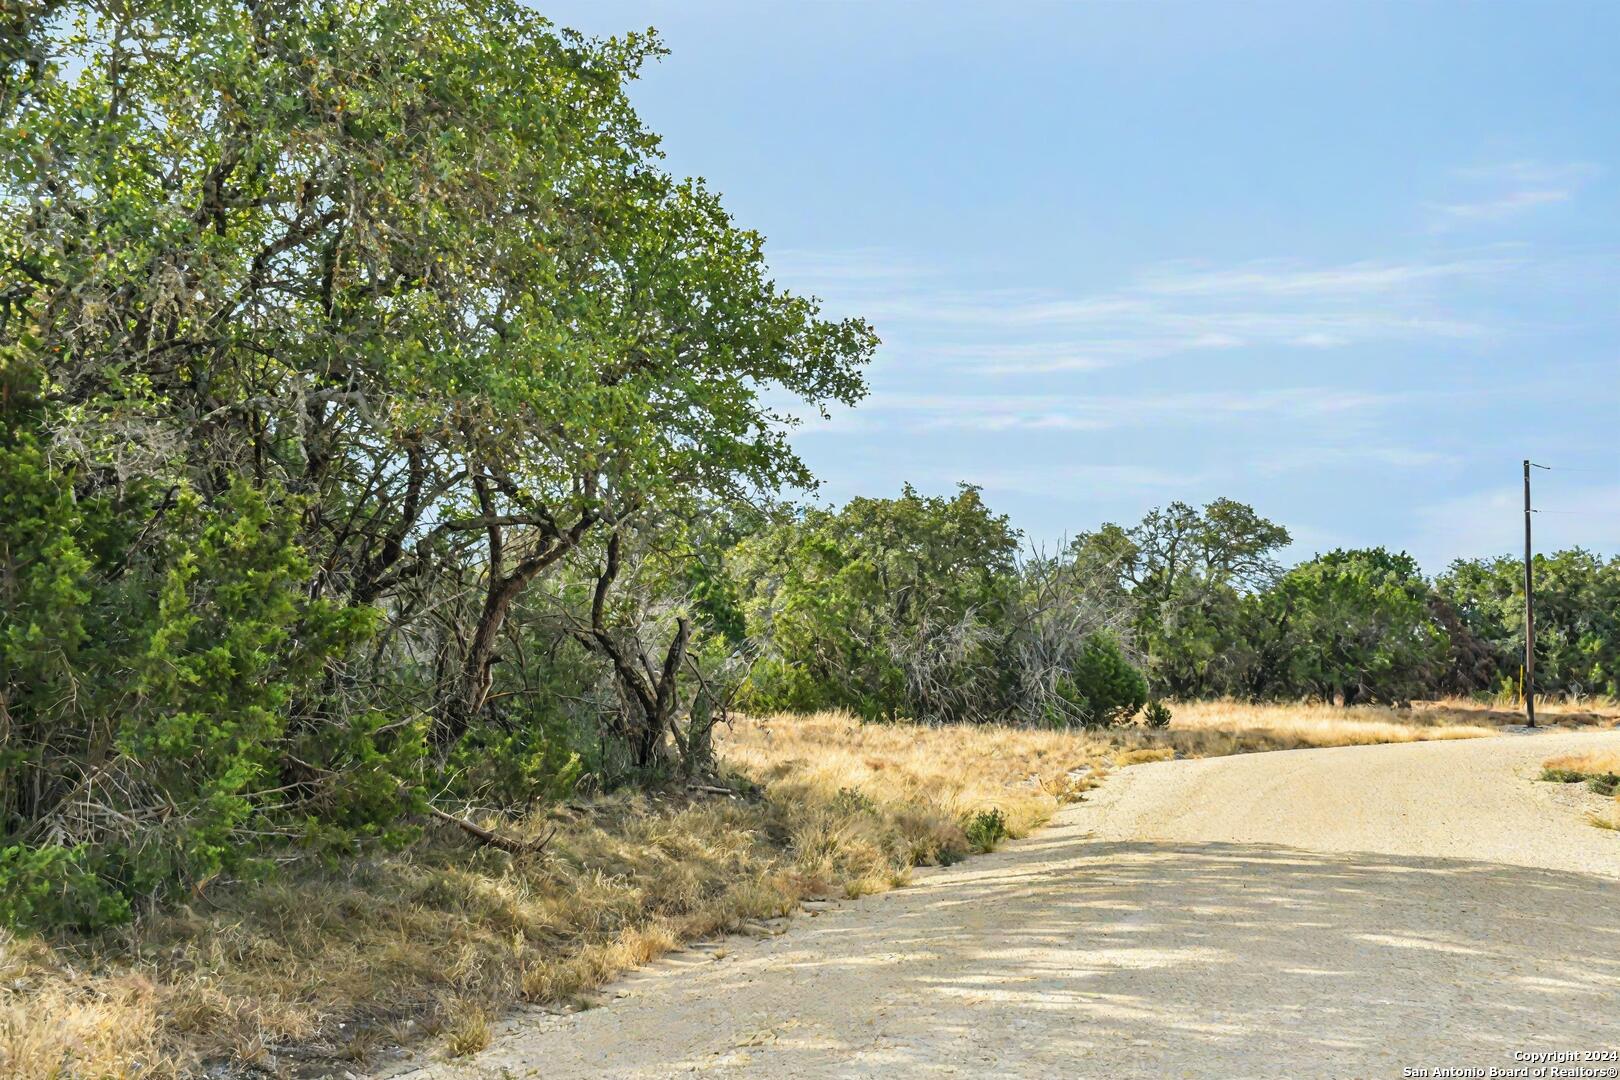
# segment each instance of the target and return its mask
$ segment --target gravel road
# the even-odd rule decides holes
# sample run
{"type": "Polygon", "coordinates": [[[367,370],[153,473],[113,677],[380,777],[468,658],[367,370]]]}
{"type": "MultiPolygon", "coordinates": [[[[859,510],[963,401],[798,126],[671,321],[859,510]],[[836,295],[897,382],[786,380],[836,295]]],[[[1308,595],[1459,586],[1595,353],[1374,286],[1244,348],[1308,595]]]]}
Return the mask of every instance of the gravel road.
{"type": "MultiPolygon", "coordinates": [[[[949,869],[922,873],[912,887],[797,918],[784,934],[682,952],[614,986],[608,1006],[565,1017],[532,1012],[509,1020],[491,1048],[468,1063],[420,1068],[412,1077],[660,1078],[691,1073],[731,1077],[1403,1077],[1403,1069],[1515,1068],[1515,1053],[1620,1052],[1620,835],[1584,824],[1579,794],[1530,779],[1547,755],[1620,743],[1620,732],[1541,735],[1290,752],[1138,766],[1124,771],[1034,837],[949,869]]],[[[1620,1063],[1572,1063],[1606,1070],[1620,1063]]]]}

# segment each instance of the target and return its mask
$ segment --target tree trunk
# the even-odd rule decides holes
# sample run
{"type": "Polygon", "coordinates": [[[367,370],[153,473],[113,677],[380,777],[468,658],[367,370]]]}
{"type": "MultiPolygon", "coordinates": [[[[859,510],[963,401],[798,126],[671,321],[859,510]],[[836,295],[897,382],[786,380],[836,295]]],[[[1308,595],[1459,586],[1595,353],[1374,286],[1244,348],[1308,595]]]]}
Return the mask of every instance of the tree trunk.
{"type": "Polygon", "coordinates": [[[440,710],[439,722],[433,728],[433,744],[441,751],[456,743],[484,708],[493,682],[493,666],[499,659],[494,650],[512,603],[535,578],[575,547],[596,519],[587,514],[565,533],[552,532],[538,552],[517,565],[510,574],[503,574],[503,535],[501,525],[495,524],[486,491],[478,484],[481,506],[488,520],[490,564],[486,598],[465,655],[455,688],[440,710]]]}
{"type": "Polygon", "coordinates": [[[573,631],[580,643],[606,657],[612,666],[625,703],[625,734],[638,768],[649,768],[666,761],[670,752],[667,737],[673,730],[680,710],[679,671],[689,644],[691,627],[688,618],[678,617],[676,636],[667,649],[660,668],[654,673],[652,662],[638,638],[633,642],[640,668],[608,630],[605,608],[607,595],[620,570],[620,536],[616,531],[608,539],[605,568],[599,574],[592,602],[589,627],[573,631]]]}

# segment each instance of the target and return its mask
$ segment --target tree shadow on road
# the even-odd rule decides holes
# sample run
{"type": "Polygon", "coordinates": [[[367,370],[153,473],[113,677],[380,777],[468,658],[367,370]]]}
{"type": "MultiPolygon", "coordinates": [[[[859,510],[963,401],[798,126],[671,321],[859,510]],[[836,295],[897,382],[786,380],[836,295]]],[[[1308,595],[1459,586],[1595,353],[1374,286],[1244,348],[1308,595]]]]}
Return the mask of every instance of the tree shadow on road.
{"type": "Polygon", "coordinates": [[[792,1019],[805,994],[840,1001],[851,1018],[874,1017],[857,1040],[797,1022],[754,1056],[760,1075],[851,1075],[992,1070],[1015,1075],[1400,1076],[1402,1066],[1512,1066],[1514,1050],[1620,1050],[1620,881],[1599,876],[1448,859],[1310,853],[1276,847],[1215,843],[1077,842],[1058,831],[878,902],[861,918],[805,926],[787,955],[740,962],[703,990],[749,1002],[751,1030],[792,1019]]]}

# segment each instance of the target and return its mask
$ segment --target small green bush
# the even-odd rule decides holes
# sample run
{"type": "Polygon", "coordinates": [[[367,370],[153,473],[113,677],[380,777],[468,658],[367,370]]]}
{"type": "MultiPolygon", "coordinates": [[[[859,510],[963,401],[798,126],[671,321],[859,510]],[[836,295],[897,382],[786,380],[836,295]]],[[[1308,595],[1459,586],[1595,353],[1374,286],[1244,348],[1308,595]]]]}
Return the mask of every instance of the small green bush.
{"type": "Polygon", "coordinates": [[[1584,781],[1588,778],[1587,774],[1574,770],[1555,768],[1545,768],[1540,776],[1543,781],[1562,783],[1579,783],[1584,781]]]}
{"type": "Polygon", "coordinates": [[[1148,684],[1142,673],[1129,662],[1116,639],[1106,634],[1097,634],[1090,638],[1080,651],[1067,675],[1058,681],[1057,692],[1067,705],[1069,713],[1088,727],[1104,727],[1125,722],[1141,710],[1148,700],[1148,684]]]}
{"type": "Polygon", "coordinates": [[[837,794],[832,803],[835,812],[850,816],[861,814],[878,814],[877,804],[868,795],[856,788],[844,786],[837,794]]]}
{"type": "Polygon", "coordinates": [[[585,769],[578,747],[579,739],[560,716],[526,716],[528,722],[503,729],[492,723],[474,724],[453,749],[442,772],[448,778],[447,789],[460,797],[514,809],[571,796],[585,769]]]}
{"type": "Polygon", "coordinates": [[[1605,796],[1620,794],[1620,774],[1610,773],[1596,774],[1561,768],[1544,768],[1540,778],[1544,781],[1569,784],[1583,783],[1594,793],[1605,796]]]}
{"type": "Polygon", "coordinates": [[[1148,703],[1143,714],[1143,721],[1149,728],[1160,729],[1167,728],[1172,718],[1171,710],[1162,701],[1154,700],[1148,703]]]}
{"type": "Polygon", "coordinates": [[[986,852],[994,850],[999,843],[1010,835],[1004,813],[998,807],[977,812],[968,822],[964,830],[966,837],[975,850],[986,852]]]}
{"type": "Polygon", "coordinates": [[[27,847],[16,845],[0,848],[0,926],[52,929],[98,930],[124,922],[131,915],[128,901],[87,866],[90,854],[85,846],[70,848],[58,846],[27,847]]]}
{"type": "MultiPolygon", "coordinates": [[[[0,592],[0,695],[8,713],[0,741],[0,925],[100,927],[128,917],[131,900],[221,876],[252,876],[271,865],[256,838],[274,835],[328,839],[347,851],[356,837],[402,830],[401,784],[420,752],[399,737],[405,726],[375,712],[346,715],[325,698],[337,661],[376,627],[377,611],[310,596],[311,562],[296,538],[298,502],[237,480],[209,501],[183,484],[147,513],[162,517],[165,534],[128,558],[98,555],[106,531],[91,519],[107,506],[87,498],[78,517],[51,523],[36,512],[24,527],[58,529],[61,550],[78,543],[74,559],[6,561],[19,547],[12,524],[0,518],[0,577],[27,575],[27,587],[0,592]],[[27,840],[29,823],[45,818],[57,821],[62,841],[40,844],[27,840]],[[101,757],[95,769],[82,764],[93,752],[101,757]]],[[[0,490],[17,475],[30,476],[19,453],[0,453],[0,490]]]]}

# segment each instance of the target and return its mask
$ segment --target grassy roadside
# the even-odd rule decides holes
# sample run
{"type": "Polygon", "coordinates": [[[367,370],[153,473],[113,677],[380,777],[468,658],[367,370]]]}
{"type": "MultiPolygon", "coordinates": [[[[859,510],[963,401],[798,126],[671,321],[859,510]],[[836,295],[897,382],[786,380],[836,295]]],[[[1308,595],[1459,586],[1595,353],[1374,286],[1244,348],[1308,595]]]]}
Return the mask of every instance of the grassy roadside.
{"type": "Polygon", "coordinates": [[[1297,747],[1489,735],[1464,709],[1350,710],[1215,704],[1182,706],[1169,729],[1087,733],[860,724],[838,714],[738,722],[721,745],[736,794],[696,791],[624,793],[548,809],[502,829],[524,838],[554,837],[542,855],[520,856],[470,844],[456,830],[435,830],[406,852],[357,861],[338,870],[291,872],[272,882],[208,891],[116,935],[92,941],[0,938],[0,1077],[165,1077],[196,1073],[204,1063],[228,1063],[237,1074],[322,1075],[378,1064],[403,1044],[424,1055],[472,1052],[489,1040],[489,1019],[517,1001],[585,1006],[595,986],[680,944],[788,913],[803,899],[877,892],[904,882],[913,865],[951,861],[1031,830],[1114,768],[1144,760],[1297,747]]]}
{"type": "Polygon", "coordinates": [[[1605,829],[1620,830],[1620,750],[1606,750],[1583,753],[1561,755],[1545,760],[1541,780],[1565,784],[1581,783],[1593,794],[1612,800],[1603,810],[1594,810],[1589,817],[1591,824],[1605,829]]]}

